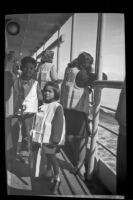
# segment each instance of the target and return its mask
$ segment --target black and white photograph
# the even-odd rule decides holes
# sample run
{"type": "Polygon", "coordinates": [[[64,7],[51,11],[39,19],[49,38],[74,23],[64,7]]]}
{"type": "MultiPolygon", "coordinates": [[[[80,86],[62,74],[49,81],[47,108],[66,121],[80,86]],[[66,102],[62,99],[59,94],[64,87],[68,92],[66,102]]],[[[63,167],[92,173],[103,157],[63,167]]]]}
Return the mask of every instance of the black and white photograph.
{"type": "Polygon", "coordinates": [[[111,13],[101,12],[83,13],[47,13],[27,13],[5,14],[5,28],[4,87],[4,101],[5,143],[6,178],[7,196],[15,195],[26,196],[67,197],[90,198],[115,199],[125,199],[127,195],[127,142],[126,97],[126,55],[125,14],[117,12],[111,13]]]}

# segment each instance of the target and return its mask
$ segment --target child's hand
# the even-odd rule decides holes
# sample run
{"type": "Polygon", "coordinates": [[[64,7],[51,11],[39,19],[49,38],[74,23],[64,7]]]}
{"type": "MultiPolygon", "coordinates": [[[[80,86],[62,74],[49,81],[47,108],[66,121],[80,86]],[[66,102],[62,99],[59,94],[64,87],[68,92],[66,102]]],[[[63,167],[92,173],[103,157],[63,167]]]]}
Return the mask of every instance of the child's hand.
{"type": "Polygon", "coordinates": [[[38,112],[44,111],[43,110],[41,106],[38,108],[38,112]]]}
{"type": "Polygon", "coordinates": [[[50,142],[49,141],[49,146],[52,147],[56,147],[58,145],[56,143],[50,142]]]}

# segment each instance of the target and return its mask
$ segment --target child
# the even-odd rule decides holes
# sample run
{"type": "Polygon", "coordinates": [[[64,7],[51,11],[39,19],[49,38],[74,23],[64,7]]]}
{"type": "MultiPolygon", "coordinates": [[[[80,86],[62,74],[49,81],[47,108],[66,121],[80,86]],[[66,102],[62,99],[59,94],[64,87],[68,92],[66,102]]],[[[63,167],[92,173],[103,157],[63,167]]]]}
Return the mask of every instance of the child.
{"type": "Polygon", "coordinates": [[[42,54],[41,62],[39,66],[37,67],[39,68],[38,73],[38,81],[41,88],[42,90],[47,81],[56,81],[57,79],[57,74],[55,66],[53,63],[54,51],[49,50],[45,50],[42,54]]]}
{"type": "Polygon", "coordinates": [[[59,175],[59,168],[56,156],[56,152],[58,145],[62,145],[64,144],[65,132],[65,120],[62,106],[57,102],[59,99],[59,87],[57,83],[50,81],[48,82],[47,82],[42,91],[43,97],[44,102],[42,106],[40,106],[39,111],[36,115],[36,120],[34,120],[32,134],[33,147],[33,151],[38,142],[41,146],[41,159],[44,159],[47,164],[47,170],[49,170],[52,166],[54,175],[52,180],[53,182],[51,190],[53,194],[56,194],[56,192],[59,186],[61,181],[59,175]]]}
{"type": "Polygon", "coordinates": [[[30,152],[30,136],[29,134],[32,126],[32,122],[34,114],[37,112],[38,108],[38,102],[42,100],[43,100],[42,94],[38,82],[34,79],[34,75],[36,64],[36,60],[31,57],[27,57],[29,56],[25,57],[21,60],[21,66],[22,74],[20,78],[17,78],[14,84],[14,102],[15,114],[20,114],[24,117],[21,118],[22,128],[22,148],[27,151],[27,147],[24,145],[28,142],[28,152],[30,152]],[[24,141],[25,137],[28,141],[24,141]]]}

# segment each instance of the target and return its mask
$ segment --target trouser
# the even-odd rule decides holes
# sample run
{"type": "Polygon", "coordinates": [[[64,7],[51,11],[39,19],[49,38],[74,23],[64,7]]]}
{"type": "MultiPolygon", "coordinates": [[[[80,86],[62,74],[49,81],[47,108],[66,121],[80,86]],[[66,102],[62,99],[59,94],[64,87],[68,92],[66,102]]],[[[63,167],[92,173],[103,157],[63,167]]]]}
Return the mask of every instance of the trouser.
{"type": "Polygon", "coordinates": [[[53,169],[54,175],[55,177],[59,175],[59,165],[57,160],[56,155],[57,146],[52,147],[46,146],[44,145],[42,148],[42,154],[46,161],[47,165],[47,170],[51,170],[52,167],[53,169]]]}
{"type": "Polygon", "coordinates": [[[32,128],[32,126],[34,114],[27,114],[22,120],[22,141],[21,150],[26,150],[30,151],[31,147],[30,135],[30,131],[32,128]]]}
{"type": "Polygon", "coordinates": [[[11,117],[7,117],[9,118],[5,118],[5,151],[7,166],[9,162],[12,162],[15,157],[15,151],[13,141],[12,135],[11,124],[11,117]]]}
{"type": "Polygon", "coordinates": [[[59,166],[56,156],[56,152],[57,148],[56,146],[52,147],[49,148],[49,147],[44,144],[43,143],[42,147],[37,143],[33,143],[32,145],[32,149],[31,156],[33,156],[31,159],[32,164],[31,168],[34,168],[35,165],[35,173],[34,173],[36,177],[43,175],[41,174],[45,174],[48,175],[46,173],[51,171],[52,167],[53,169],[55,179],[57,176],[58,178],[59,172],[59,166]],[[33,158],[34,156],[37,158],[33,158]]]}
{"type": "Polygon", "coordinates": [[[126,138],[125,132],[123,136],[123,131],[127,131],[121,127],[120,126],[118,139],[117,146],[117,163],[116,167],[117,177],[117,194],[120,195],[125,195],[126,193],[127,183],[126,185],[127,173],[127,154],[126,147],[127,149],[126,141],[127,143],[126,138]]]}
{"type": "Polygon", "coordinates": [[[86,137],[79,137],[70,135],[68,136],[67,137],[68,145],[69,145],[71,153],[72,153],[72,161],[73,165],[79,168],[83,167],[82,166],[85,162],[87,147],[88,138],[86,137]]]}
{"type": "Polygon", "coordinates": [[[16,118],[12,118],[11,123],[11,130],[13,142],[13,146],[15,154],[16,154],[18,145],[19,131],[19,126],[18,119],[16,118]]]}

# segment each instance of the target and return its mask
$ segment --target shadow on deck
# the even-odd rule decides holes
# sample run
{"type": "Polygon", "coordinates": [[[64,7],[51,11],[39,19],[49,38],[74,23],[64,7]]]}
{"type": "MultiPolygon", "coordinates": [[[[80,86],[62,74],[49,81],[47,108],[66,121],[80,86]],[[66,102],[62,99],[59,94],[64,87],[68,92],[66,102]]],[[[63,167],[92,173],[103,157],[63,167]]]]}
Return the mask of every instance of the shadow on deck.
{"type": "MultiPolygon", "coordinates": [[[[50,191],[51,184],[50,180],[35,180],[32,175],[28,164],[17,162],[15,159],[14,164],[13,162],[11,166],[8,166],[7,173],[7,191],[8,195],[22,195],[43,196],[47,196],[52,195],[50,191]]],[[[70,161],[62,149],[60,149],[60,150],[57,154],[58,161],[60,166],[60,172],[61,184],[58,191],[58,195],[61,196],[67,196],[92,197],[93,195],[102,194],[100,195],[105,194],[103,190],[99,189],[99,183],[97,182],[92,182],[86,183],[82,181],[79,175],[75,175],[71,173],[71,171],[73,167],[70,161]]]]}

